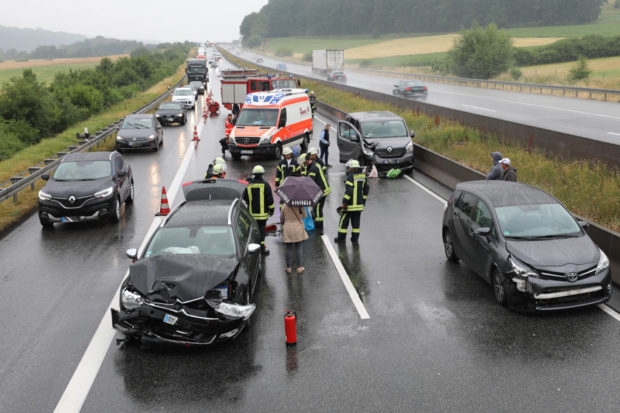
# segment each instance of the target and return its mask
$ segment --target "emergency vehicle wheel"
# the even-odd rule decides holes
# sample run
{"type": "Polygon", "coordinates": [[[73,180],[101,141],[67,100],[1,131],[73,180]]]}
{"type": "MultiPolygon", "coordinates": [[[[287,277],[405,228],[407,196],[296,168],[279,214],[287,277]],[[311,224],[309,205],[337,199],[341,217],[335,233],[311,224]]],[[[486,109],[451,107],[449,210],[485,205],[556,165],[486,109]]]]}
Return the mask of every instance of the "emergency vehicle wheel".
{"type": "Polygon", "coordinates": [[[230,151],[231,157],[235,160],[240,160],[241,158],[241,153],[239,152],[234,151],[230,151]]]}

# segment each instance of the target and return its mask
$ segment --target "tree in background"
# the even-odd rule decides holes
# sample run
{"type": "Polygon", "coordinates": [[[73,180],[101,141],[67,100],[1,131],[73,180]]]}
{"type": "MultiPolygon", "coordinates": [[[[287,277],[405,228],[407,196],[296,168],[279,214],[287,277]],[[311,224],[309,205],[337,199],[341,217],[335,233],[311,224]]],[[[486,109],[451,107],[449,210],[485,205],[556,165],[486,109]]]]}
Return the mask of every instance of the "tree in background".
{"type": "Polygon", "coordinates": [[[513,54],[512,39],[503,30],[499,30],[495,24],[490,24],[484,28],[475,23],[470,29],[461,32],[461,37],[455,40],[453,48],[449,51],[448,56],[450,70],[458,76],[470,78],[488,79],[508,70],[512,66],[513,54]]]}
{"type": "Polygon", "coordinates": [[[590,76],[592,72],[588,65],[587,60],[584,56],[580,56],[576,64],[570,69],[569,74],[569,80],[574,81],[582,80],[586,79],[590,76]]]}
{"type": "Polygon", "coordinates": [[[263,42],[263,38],[267,36],[269,27],[269,18],[264,14],[254,12],[244,18],[240,27],[240,33],[242,36],[244,45],[252,48],[257,47],[263,42]]]}

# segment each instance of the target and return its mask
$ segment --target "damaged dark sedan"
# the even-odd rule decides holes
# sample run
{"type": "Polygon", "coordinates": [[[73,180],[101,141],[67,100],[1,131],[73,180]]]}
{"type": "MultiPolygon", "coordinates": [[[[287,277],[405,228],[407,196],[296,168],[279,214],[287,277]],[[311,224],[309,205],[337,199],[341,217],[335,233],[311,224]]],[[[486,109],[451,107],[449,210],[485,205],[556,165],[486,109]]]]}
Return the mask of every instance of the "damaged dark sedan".
{"type": "Polygon", "coordinates": [[[204,180],[184,185],[185,201],[170,213],[155,232],[142,251],[128,250],[127,255],[134,261],[120,290],[120,310],[112,309],[113,327],[123,333],[127,339],[149,339],[189,345],[206,345],[223,340],[237,337],[247,325],[256,308],[253,302],[257,284],[261,274],[259,227],[240,201],[243,184],[233,180],[204,180]]]}

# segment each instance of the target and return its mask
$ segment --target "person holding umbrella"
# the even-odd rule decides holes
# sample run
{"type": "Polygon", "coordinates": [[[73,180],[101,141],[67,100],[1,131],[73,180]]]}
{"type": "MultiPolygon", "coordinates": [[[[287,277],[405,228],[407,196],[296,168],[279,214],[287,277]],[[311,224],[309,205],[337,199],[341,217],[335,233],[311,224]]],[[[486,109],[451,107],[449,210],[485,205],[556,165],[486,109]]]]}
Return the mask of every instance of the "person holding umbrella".
{"type": "Polygon", "coordinates": [[[335,242],[344,242],[348,231],[349,221],[351,222],[352,230],[351,242],[357,243],[360,235],[360,228],[361,214],[364,209],[365,203],[368,195],[369,189],[365,174],[362,170],[358,160],[350,160],[347,162],[348,172],[345,183],[345,192],[343,196],[342,205],[339,209],[341,216],[339,223],[338,232],[335,242]]]}
{"type": "Polygon", "coordinates": [[[288,176],[276,191],[285,204],[281,210],[281,218],[283,222],[282,234],[283,240],[287,247],[286,252],[286,266],[285,271],[290,274],[292,270],[293,253],[296,257],[297,269],[297,273],[301,274],[305,270],[302,264],[302,242],[308,238],[303,220],[306,216],[305,206],[311,206],[316,204],[322,197],[323,191],[309,177],[302,177],[288,176]]]}
{"type": "Polygon", "coordinates": [[[248,185],[242,195],[242,199],[246,204],[250,213],[257,222],[260,235],[261,254],[268,255],[269,253],[265,245],[265,229],[268,218],[273,215],[275,208],[272,191],[270,185],[264,181],[263,176],[266,170],[260,165],[256,165],[252,171],[253,177],[248,181],[248,185]]]}

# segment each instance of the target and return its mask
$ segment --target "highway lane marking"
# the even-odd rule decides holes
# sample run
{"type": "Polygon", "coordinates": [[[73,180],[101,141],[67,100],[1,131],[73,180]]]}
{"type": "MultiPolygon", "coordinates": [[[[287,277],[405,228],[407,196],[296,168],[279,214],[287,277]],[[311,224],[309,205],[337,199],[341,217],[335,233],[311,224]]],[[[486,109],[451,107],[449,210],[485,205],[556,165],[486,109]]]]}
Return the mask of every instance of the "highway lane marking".
{"type": "Polygon", "coordinates": [[[361,319],[369,319],[370,317],[366,309],[352,283],[334,248],[327,235],[322,235],[321,238],[332,260],[343,283],[359,315],[361,319]]]}
{"type": "MultiPolygon", "coordinates": [[[[320,122],[324,124],[325,125],[328,123],[322,120],[317,117],[315,119],[320,122]]],[[[334,132],[338,132],[337,131],[334,127],[330,125],[331,126],[331,130],[333,130],[334,132]]]]}
{"type": "Polygon", "coordinates": [[[620,313],[619,313],[615,311],[610,307],[609,306],[604,304],[601,304],[597,306],[603,311],[618,321],[620,321],[620,313]]]}
{"type": "MultiPolygon", "coordinates": [[[[115,335],[115,331],[112,326],[111,309],[116,307],[119,300],[119,293],[121,282],[100,323],[56,407],[53,413],[61,413],[72,412],[79,413],[90,391],[115,335]]],[[[181,185],[181,181],[195,152],[193,145],[188,145],[182,163],[175,176],[168,192],[168,202],[172,205],[181,185]]],[[[164,217],[155,217],[152,222],[140,246],[140,250],[144,249],[153,232],[157,229],[164,217]]],[[[200,133],[202,132],[203,125],[199,124],[200,133]]],[[[123,280],[128,276],[128,269],[123,280]]]]}
{"type": "Polygon", "coordinates": [[[490,109],[478,106],[470,105],[466,104],[462,104],[462,106],[471,108],[481,110],[490,112],[495,113],[498,111],[496,110],[490,109]]]}
{"type": "Polygon", "coordinates": [[[620,136],[620,133],[611,132],[607,132],[608,134],[616,136],[620,136]]]}
{"type": "Polygon", "coordinates": [[[447,206],[447,201],[420,183],[415,180],[411,177],[407,175],[404,175],[405,178],[411,182],[430,195],[441,202],[444,206],[444,207],[447,206]]]}

